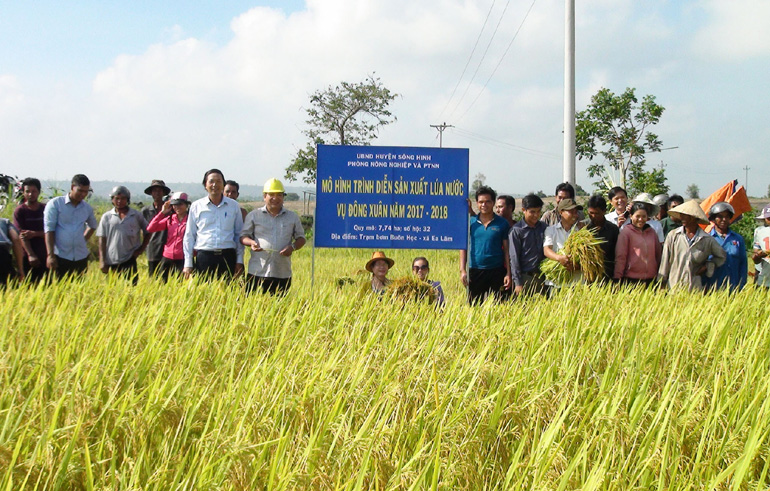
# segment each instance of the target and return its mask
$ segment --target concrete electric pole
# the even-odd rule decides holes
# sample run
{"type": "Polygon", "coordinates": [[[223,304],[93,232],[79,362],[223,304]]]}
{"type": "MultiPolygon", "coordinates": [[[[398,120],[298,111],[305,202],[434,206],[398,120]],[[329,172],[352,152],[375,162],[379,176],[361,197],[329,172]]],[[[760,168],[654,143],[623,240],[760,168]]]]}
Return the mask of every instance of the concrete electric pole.
{"type": "Polygon", "coordinates": [[[744,187],[746,191],[747,197],[748,195],[748,190],[747,186],[748,182],[748,172],[750,169],[751,168],[746,165],[743,169],[745,172],[745,176],[744,187]]]}
{"type": "Polygon", "coordinates": [[[443,148],[443,133],[445,129],[455,127],[452,125],[448,125],[444,122],[443,124],[437,125],[429,125],[432,127],[438,130],[439,134],[440,144],[440,148],[443,148]]]}
{"type": "Polygon", "coordinates": [[[563,171],[563,181],[575,184],[576,165],[575,146],[576,135],[575,128],[575,0],[565,0],[565,58],[564,89],[564,142],[563,171]]]}

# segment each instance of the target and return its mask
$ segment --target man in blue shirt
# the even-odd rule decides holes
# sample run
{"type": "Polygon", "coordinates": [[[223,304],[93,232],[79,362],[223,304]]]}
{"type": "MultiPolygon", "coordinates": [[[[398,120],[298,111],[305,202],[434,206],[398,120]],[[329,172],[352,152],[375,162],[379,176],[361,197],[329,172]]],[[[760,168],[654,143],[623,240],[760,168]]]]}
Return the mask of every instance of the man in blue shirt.
{"type": "Polygon", "coordinates": [[[748,266],[748,261],[745,244],[743,237],[730,228],[730,224],[735,214],[735,210],[728,202],[717,202],[709,209],[709,219],[714,225],[710,233],[721,247],[726,251],[726,260],[722,265],[716,268],[712,276],[703,278],[704,285],[707,289],[728,288],[731,292],[744,288],[747,282],[748,266]]]}
{"type": "Polygon", "coordinates": [[[86,175],[78,174],[72,178],[70,191],[67,195],[54,198],[46,205],[44,213],[44,228],[47,253],[47,265],[50,271],[55,272],[57,276],[62,277],[69,273],[83,274],[87,269],[87,262],[89,253],[87,242],[96,229],[97,224],[92,207],[84,201],[90,192],[90,181],[86,175]]]}
{"type": "Polygon", "coordinates": [[[523,292],[530,294],[545,294],[544,278],[540,272],[540,264],[544,258],[543,248],[544,236],[547,224],[540,220],[543,203],[542,199],[536,195],[531,194],[522,198],[523,219],[512,226],[509,236],[509,245],[510,267],[515,295],[519,295],[523,292]]]}
{"type": "Polygon", "coordinates": [[[476,200],[479,211],[479,215],[470,217],[470,257],[467,250],[460,251],[460,265],[461,281],[468,289],[468,300],[471,305],[481,302],[491,293],[499,300],[503,291],[510,289],[511,285],[511,276],[508,258],[508,240],[509,226],[507,221],[494,213],[493,209],[496,199],[496,192],[487,186],[481,186],[476,192],[476,200]]]}

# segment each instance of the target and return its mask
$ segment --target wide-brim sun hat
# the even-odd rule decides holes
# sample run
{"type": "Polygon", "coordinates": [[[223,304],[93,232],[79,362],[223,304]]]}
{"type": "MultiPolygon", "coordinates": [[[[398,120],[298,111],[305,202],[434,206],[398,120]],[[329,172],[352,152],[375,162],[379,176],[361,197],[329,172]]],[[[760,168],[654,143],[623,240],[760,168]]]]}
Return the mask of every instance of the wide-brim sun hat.
{"type": "Polygon", "coordinates": [[[707,216],[698,203],[697,200],[692,199],[669,210],[668,214],[676,219],[681,219],[681,215],[686,215],[695,217],[700,224],[705,225],[709,225],[710,223],[707,216]]]}
{"type": "Polygon", "coordinates": [[[645,204],[651,207],[651,218],[657,216],[660,211],[660,205],[656,204],[653,197],[648,193],[641,193],[635,197],[632,201],[632,203],[640,202],[645,204]]]}
{"type": "Polygon", "coordinates": [[[150,195],[152,194],[152,189],[156,187],[158,187],[162,189],[164,194],[168,194],[171,192],[170,188],[166,186],[164,181],[162,180],[153,180],[150,186],[145,189],[145,194],[150,195]]]}
{"type": "Polygon", "coordinates": [[[770,204],[767,204],[762,210],[759,215],[755,217],[757,220],[761,220],[770,218],[770,204]]]}
{"type": "Polygon", "coordinates": [[[375,251],[372,255],[371,259],[366,263],[365,269],[370,272],[372,272],[372,269],[375,262],[379,260],[383,260],[387,263],[389,268],[392,268],[394,264],[394,260],[386,256],[384,252],[380,251],[375,251]]]}

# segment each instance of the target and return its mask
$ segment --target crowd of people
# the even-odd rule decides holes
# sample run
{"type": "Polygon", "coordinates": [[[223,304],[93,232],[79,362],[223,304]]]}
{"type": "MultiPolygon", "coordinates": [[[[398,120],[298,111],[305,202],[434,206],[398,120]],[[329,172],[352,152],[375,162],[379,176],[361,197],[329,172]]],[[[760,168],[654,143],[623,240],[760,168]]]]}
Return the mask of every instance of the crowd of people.
{"type": "MultiPolygon", "coordinates": [[[[88,239],[96,232],[100,271],[125,275],[136,284],[138,277],[137,257],[146,254],[149,275],[167,281],[173,275],[189,278],[193,273],[220,278],[244,274],[247,291],[259,289],[267,293],[284,293],[291,288],[291,255],[307,243],[298,215],[284,207],[285,188],[278,179],[269,179],[263,186],[264,206],[247,213],[238,203],[239,184],[226,179],[219,169],[210,169],[202,178],[206,196],[191,203],[186,192],[174,192],[161,180],[155,180],[143,191],[154,200],[140,211],[130,207],[131,193],[124,185],[113,188],[110,197],[113,206],[102,215],[98,225],[92,207],[84,200],[90,193],[90,180],[83,174],[73,176],[69,193],[40,203],[41,182],[33,177],[22,181],[23,200],[14,211],[13,222],[0,218],[0,281],[4,285],[13,274],[34,283],[49,276],[80,275],[88,269],[88,239]],[[250,261],[244,266],[244,248],[250,248],[250,261]]],[[[604,281],[695,290],[723,288],[740,289],[747,283],[748,262],[744,238],[729,227],[736,214],[730,203],[717,202],[706,215],[695,200],[686,201],[680,196],[639,194],[631,200],[625,190],[615,186],[605,196],[595,195],[587,199],[586,211],[576,202],[574,187],[566,182],[556,186],[554,208],[543,213],[544,201],[534,193],[521,198],[522,218],[514,222],[516,199],[507,195],[497,196],[494,190],[484,185],[474,193],[478,213],[469,205],[469,248],[460,252],[460,280],[467,289],[468,303],[475,304],[492,295],[500,300],[526,295],[544,295],[582,280],[579,263],[564,251],[565,244],[573,232],[587,227],[601,243],[604,259],[604,281]],[[570,284],[555,284],[542,274],[540,267],[546,257],[561,264],[570,274],[570,284]],[[712,225],[708,233],[700,225],[712,225]]],[[[752,260],[756,268],[755,280],[761,286],[770,287],[770,204],[756,218],[764,222],[755,231],[752,260]]],[[[373,292],[382,293],[390,283],[386,275],[395,262],[378,250],[367,264],[373,292]]],[[[446,301],[439,282],[427,279],[430,269],[427,257],[414,258],[411,272],[433,286],[441,305],[446,301]]]]}
{"type": "Polygon", "coordinates": [[[102,272],[124,275],[136,284],[138,277],[137,257],[146,254],[149,275],[167,281],[172,274],[189,278],[193,273],[214,277],[233,277],[244,273],[244,248],[249,247],[251,251],[246,277],[247,290],[261,289],[271,293],[284,293],[291,287],[291,254],[305,245],[305,234],[298,215],[284,207],[285,188],[278,179],[270,179],[263,187],[265,205],[248,213],[236,202],[240,188],[236,181],[226,181],[222,171],[212,168],[202,177],[207,196],[192,202],[184,192],[172,192],[162,180],[154,180],[144,193],[153,197],[153,203],[139,211],[130,207],[131,193],[125,186],[115,186],[110,194],[112,207],[102,215],[98,224],[93,209],[85,200],[91,191],[89,178],[81,174],[73,176],[69,193],[42,204],[39,200],[41,185],[39,179],[29,178],[22,182],[23,200],[14,211],[14,220],[0,219],[0,281],[3,285],[15,274],[22,281],[38,282],[50,276],[81,275],[88,269],[88,241],[95,232],[98,239],[99,266],[102,272]],[[14,269],[11,250],[17,262],[14,269]]]}
{"type": "MultiPolygon", "coordinates": [[[[748,270],[747,250],[742,236],[731,229],[730,224],[736,217],[734,208],[727,202],[715,203],[706,215],[696,200],[685,201],[680,195],[651,195],[642,193],[630,200],[626,190],[615,186],[605,196],[595,195],[587,198],[587,217],[583,215],[583,207],[576,202],[574,187],[566,182],[556,187],[554,208],[543,213],[544,201],[532,193],[521,200],[523,218],[514,224],[512,217],[516,202],[508,196],[497,196],[494,190],[486,186],[479,187],[475,195],[478,214],[471,212],[469,250],[460,252],[460,279],[468,288],[468,303],[475,304],[492,295],[500,300],[521,295],[548,295],[557,289],[582,281],[579,262],[564,252],[565,243],[572,233],[587,227],[601,243],[604,259],[604,282],[693,290],[724,289],[742,289],[747,284],[748,270]],[[546,258],[556,261],[572,274],[568,285],[556,284],[545,277],[539,268],[546,258]],[[707,233],[700,225],[712,227],[707,233]],[[613,209],[608,211],[608,201],[613,209]]],[[[755,230],[752,259],[756,269],[755,280],[761,286],[770,287],[770,204],[756,218],[764,223],[755,230]]]]}

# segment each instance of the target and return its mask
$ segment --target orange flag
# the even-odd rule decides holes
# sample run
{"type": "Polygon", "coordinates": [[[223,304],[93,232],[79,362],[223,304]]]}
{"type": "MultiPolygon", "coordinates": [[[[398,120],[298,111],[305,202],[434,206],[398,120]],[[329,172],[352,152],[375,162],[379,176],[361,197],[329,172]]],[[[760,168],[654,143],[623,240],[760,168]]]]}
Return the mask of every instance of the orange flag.
{"type": "MultiPolygon", "coordinates": [[[[720,201],[724,201],[732,205],[735,211],[735,214],[731,222],[732,223],[740,219],[742,214],[752,209],[745,190],[744,186],[738,186],[737,179],[726,184],[706,198],[700,205],[702,209],[707,215],[712,205],[720,201]]],[[[713,223],[703,228],[708,232],[713,228],[713,223]]]]}

